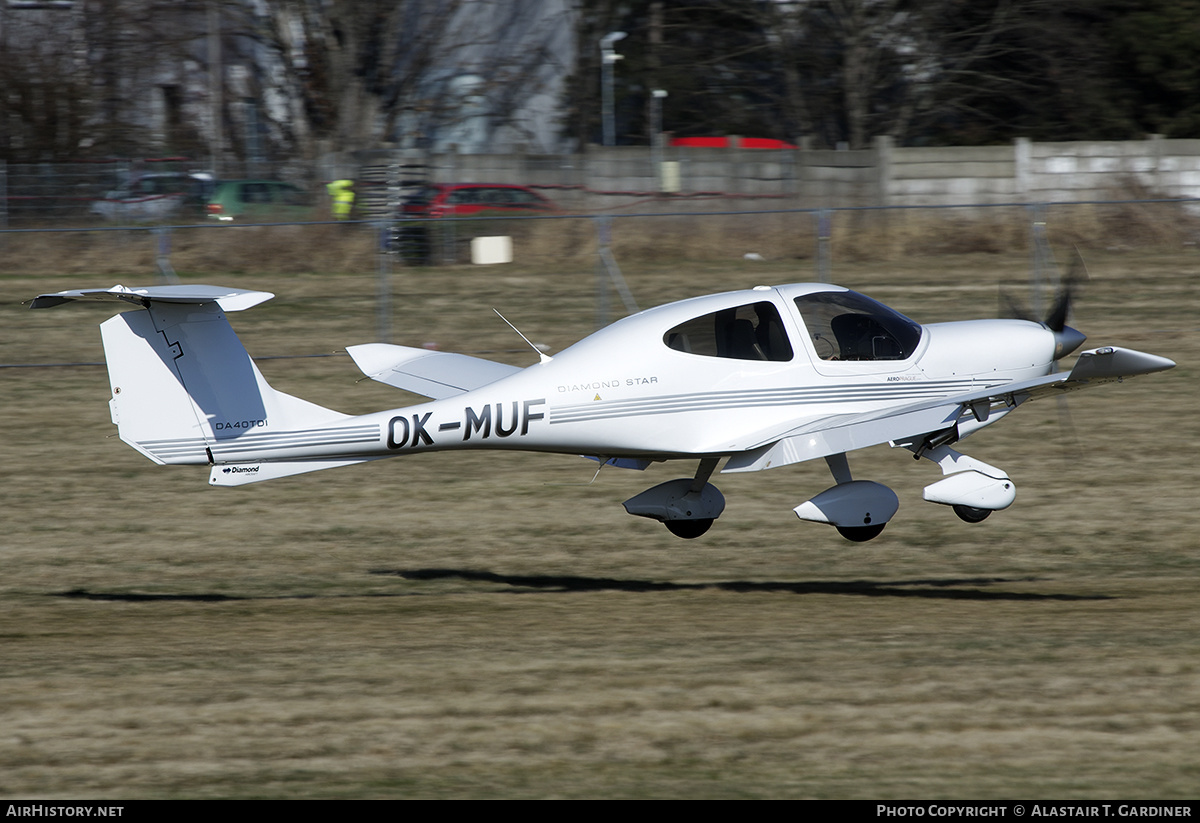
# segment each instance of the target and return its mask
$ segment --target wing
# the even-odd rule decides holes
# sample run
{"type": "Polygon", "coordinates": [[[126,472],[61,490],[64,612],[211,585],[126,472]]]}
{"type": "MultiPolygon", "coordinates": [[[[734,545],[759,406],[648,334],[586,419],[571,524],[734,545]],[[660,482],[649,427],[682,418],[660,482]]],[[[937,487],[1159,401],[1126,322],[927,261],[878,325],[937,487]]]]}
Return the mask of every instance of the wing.
{"type": "Polygon", "coordinates": [[[348,352],[362,372],[373,380],[434,399],[444,399],[476,389],[521,371],[518,367],[461,354],[386,344],[364,344],[346,348],[348,352]]]}
{"type": "Polygon", "coordinates": [[[872,412],[828,417],[760,439],[756,445],[731,457],[722,472],[757,471],[894,441],[912,440],[955,427],[966,428],[966,433],[995,421],[1027,400],[1077,390],[1171,368],[1176,364],[1167,358],[1118,347],[1106,347],[1083,352],[1070,372],[1062,372],[1031,380],[997,386],[965,394],[872,412]]]}

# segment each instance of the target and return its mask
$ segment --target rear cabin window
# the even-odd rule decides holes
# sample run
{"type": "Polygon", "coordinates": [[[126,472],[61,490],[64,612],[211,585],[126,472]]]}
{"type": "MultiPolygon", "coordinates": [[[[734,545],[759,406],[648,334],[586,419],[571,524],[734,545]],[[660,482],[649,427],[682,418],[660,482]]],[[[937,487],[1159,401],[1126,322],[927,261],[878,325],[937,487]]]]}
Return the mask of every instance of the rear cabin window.
{"type": "Polygon", "coordinates": [[[921,337],[921,326],[903,315],[866,296],[853,292],[822,292],[798,297],[795,301],[811,339],[817,356],[825,361],[861,361],[906,360],[914,354],[921,337]]]}
{"type": "Polygon", "coordinates": [[[722,310],[692,319],[669,330],[663,338],[667,346],[678,351],[705,356],[747,360],[772,361],[790,361],[793,356],[792,348],[782,324],[778,311],[773,303],[765,301],[722,310]]]}

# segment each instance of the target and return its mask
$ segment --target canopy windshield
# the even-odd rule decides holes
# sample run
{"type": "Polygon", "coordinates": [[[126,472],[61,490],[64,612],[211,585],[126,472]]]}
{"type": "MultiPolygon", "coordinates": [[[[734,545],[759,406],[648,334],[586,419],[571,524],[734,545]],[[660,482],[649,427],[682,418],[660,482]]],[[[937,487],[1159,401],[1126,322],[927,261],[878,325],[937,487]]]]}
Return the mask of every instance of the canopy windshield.
{"type": "Polygon", "coordinates": [[[795,301],[818,357],[828,361],[859,361],[906,360],[914,354],[921,337],[921,326],[903,315],[868,297],[852,291],[819,292],[797,297],[795,301]]]}

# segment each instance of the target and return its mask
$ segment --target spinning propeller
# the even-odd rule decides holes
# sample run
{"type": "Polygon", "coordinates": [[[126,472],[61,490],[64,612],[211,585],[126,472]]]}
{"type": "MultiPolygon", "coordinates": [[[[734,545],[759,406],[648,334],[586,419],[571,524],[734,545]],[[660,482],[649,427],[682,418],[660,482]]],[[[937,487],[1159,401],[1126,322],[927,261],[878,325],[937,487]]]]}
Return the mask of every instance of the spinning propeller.
{"type": "MultiPolygon", "coordinates": [[[[1067,325],[1074,299],[1081,285],[1090,278],[1079,248],[1074,246],[1074,255],[1066,277],[1061,279],[1054,301],[1044,319],[1040,319],[1023,304],[1006,291],[1001,290],[1001,311],[1003,316],[1039,323],[1053,333],[1055,342],[1054,358],[1056,371],[1058,360],[1079,348],[1086,339],[1086,335],[1067,325]]],[[[1057,265],[1046,241],[1043,224],[1037,224],[1041,231],[1035,230],[1035,259],[1034,276],[1031,291],[1037,304],[1041,304],[1044,284],[1043,269],[1047,260],[1057,275],[1057,265]]],[[[1058,398],[1059,423],[1065,458],[1069,461],[1077,460],[1082,453],[1065,395],[1058,398]]]]}
{"type": "MultiPolygon", "coordinates": [[[[1086,339],[1086,335],[1067,325],[1074,297],[1082,283],[1089,279],[1086,266],[1077,248],[1066,278],[1062,281],[1051,307],[1044,319],[1040,319],[1029,308],[1008,292],[1001,290],[1002,314],[1007,317],[1038,323],[1052,332],[1056,343],[1054,354],[1055,361],[1076,350],[1086,339]]],[[[1035,296],[1039,297],[1042,279],[1039,273],[1035,281],[1038,287],[1035,296]]]]}

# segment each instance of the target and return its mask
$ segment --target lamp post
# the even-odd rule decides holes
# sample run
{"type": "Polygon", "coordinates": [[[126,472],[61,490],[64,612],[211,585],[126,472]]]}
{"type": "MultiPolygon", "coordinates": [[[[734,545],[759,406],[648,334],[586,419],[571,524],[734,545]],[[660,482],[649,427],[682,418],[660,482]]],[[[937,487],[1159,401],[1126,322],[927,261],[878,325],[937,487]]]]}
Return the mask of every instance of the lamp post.
{"type": "Polygon", "coordinates": [[[615,142],[615,132],[613,112],[613,64],[624,56],[614,53],[613,44],[627,36],[626,32],[618,31],[609,33],[600,39],[599,44],[602,57],[602,101],[603,141],[605,146],[613,146],[615,142]]]}

